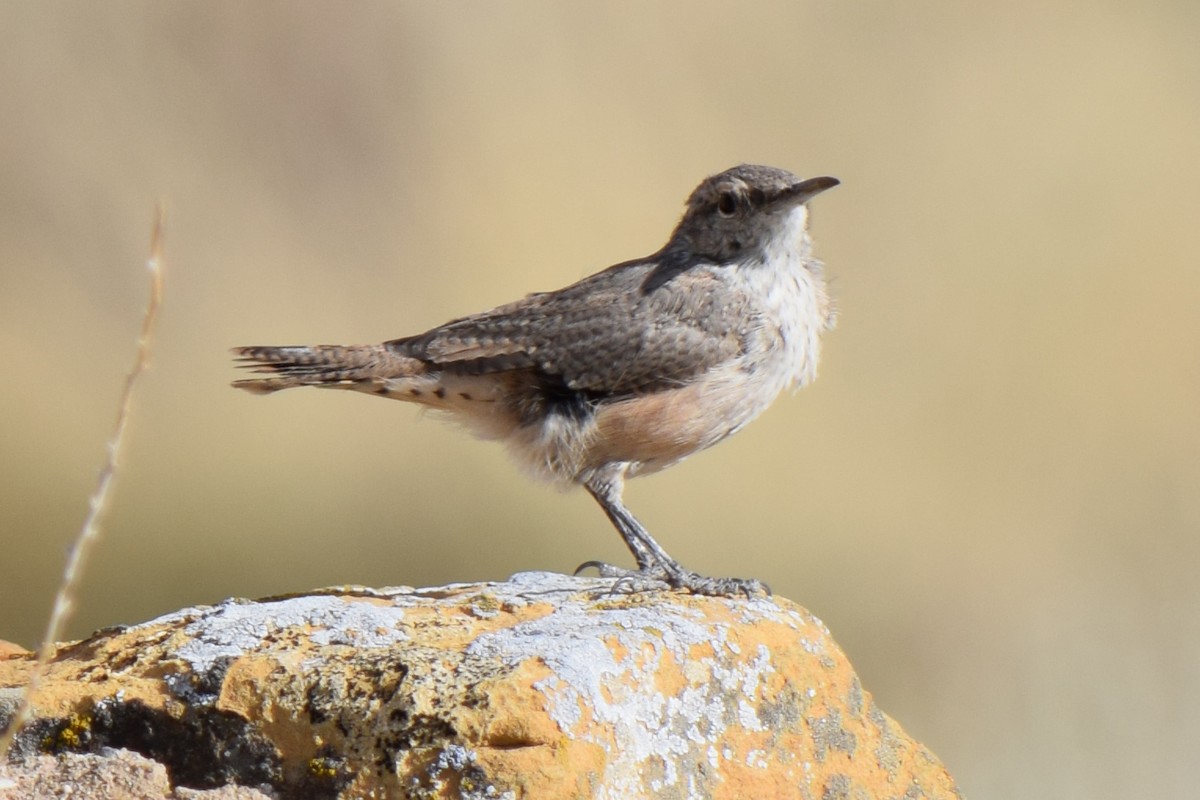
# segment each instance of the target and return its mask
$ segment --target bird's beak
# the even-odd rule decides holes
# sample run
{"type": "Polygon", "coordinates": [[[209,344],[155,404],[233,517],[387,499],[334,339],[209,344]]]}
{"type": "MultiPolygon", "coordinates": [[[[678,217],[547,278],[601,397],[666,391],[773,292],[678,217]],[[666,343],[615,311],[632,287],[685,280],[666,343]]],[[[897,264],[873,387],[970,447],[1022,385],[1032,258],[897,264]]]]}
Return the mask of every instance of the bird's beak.
{"type": "Polygon", "coordinates": [[[824,191],[839,185],[840,181],[832,177],[815,177],[795,183],[783,190],[774,198],[774,202],[790,205],[798,205],[806,203],[818,194],[824,191]]]}

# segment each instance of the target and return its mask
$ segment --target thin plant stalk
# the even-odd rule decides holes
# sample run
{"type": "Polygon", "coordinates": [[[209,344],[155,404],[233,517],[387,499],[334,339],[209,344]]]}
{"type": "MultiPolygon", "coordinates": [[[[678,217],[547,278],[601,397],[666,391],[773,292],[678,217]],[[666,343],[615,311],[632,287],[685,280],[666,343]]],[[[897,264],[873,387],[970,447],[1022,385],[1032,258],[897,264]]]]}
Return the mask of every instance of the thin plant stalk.
{"type": "Polygon", "coordinates": [[[34,696],[72,611],[88,557],[101,535],[101,519],[108,507],[118,469],[118,457],[126,436],[134,389],[149,362],[151,345],[163,294],[162,236],[164,209],[161,200],[156,207],[147,266],[150,272],[151,289],[138,339],[135,360],[126,378],[113,431],[107,443],[106,460],[99,474],[97,485],[89,500],[88,514],[70,550],[50,617],[20,703],[7,728],[0,736],[0,769],[2,769],[12,742],[29,717],[34,696]]]}

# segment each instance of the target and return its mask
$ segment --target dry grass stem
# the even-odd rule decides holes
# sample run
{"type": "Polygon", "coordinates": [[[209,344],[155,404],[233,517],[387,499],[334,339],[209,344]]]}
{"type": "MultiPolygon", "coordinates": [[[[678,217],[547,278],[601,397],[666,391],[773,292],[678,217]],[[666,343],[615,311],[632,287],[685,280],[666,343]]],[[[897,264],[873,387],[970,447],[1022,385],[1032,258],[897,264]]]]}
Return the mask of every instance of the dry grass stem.
{"type": "MultiPolygon", "coordinates": [[[[83,525],[70,550],[52,612],[19,706],[6,730],[0,736],[0,770],[15,736],[28,718],[36,690],[72,610],[89,553],[101,536],[100,521],[108,506],[118,469],[118,456],[126,435],[134,389],[149,361],[150,350],[163,292],[162,234],[164,211],[162,201],[156,206],[147,265],[150,271],[151,289],[138,339],[135,360],[126,378],[113,431],[107,443],[107,457],[98,477],[98,483],[89,500],[89,510],[83,525]]],[[[0,789],[5,779],[0,776],[0,789]]]]}

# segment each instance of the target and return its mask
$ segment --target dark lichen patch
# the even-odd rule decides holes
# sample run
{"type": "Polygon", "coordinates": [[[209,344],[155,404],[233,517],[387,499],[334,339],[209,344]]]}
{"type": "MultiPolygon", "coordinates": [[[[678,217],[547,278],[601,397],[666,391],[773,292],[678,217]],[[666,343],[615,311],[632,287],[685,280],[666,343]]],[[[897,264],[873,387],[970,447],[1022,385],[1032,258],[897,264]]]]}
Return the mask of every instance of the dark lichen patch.
{"type": "Polygon", "coordinates": [[[868,718],[872,724],[881,730],[889,726],[889,721],[886,715],[878,705],[872,702],[868,710],[868,718]]]}
{"type": "Polygon", "coordinates": [[[851,782],[850,778],[846,775],[841,773],[834,773],[827,779],[821,796],[821,800],[850,800],[851,782]]]}
{"type": "Polygon", "coordinates": [[[270,784],[289,796],[284,785],[279,753],[271,742],[241,717],[213,709],[190,708],[179,718],[135,701],[127,703],[110,700],[98,704],[92,717],[91,731],[94,747],[112,747],[132,750],[165,765],[173,786],[205,789],[232,784],[251,785],[270,784]]]}
{"type": "Polygon", "coordinates": [[[840,712],[834,709],[829,712],[828,716],[807,719],[811,731],[814,744],[816,760],[822,764],[830,750],[840,750],[852,756],[857,746],[857,741],[855,735],[843,726],[840,712]]]}
{"type": "Polygon", "coordinates": [[[163,679],[167,688],[174,696],[183,701],[190,707],[210,706],[217,701],[227,673],[234,659],[230,657],[215,658],[208,668],[198,672],[184,671],[168,673],[163,679]]]}
{"type": "Polygon", "coordinates": [[[123,702],[114,697],[102,700],[89,710],[81,710],[59,719],[45,718],[33,721],[18,736],[13,753],[23,756],[37,750],[54,754],[65,752],[101,754],[108,748],[131,750],[164,765],[173,786],[201,789],[210,789],[232,784],[253,786],[271,785],[283,799],[335,797],[336,792],[326,795],[305,791],[285,781],[280,756],[274,745],[253,726],[238,716],[208,708],[186,710],[180,718],[137,701],[123,702]]]}
{"type": "Polygon", "coordinates": [[[394,774],[398,764],[410,751],[455,737],[456,732],[439,711],[442,704],[448,711],[457,707],[462,697],[436,694],[431,705],[414,697],[414,692],[430,678],[424,673],[413,676],[411,663],[438,663],[439,655],[434,651],[422,652],[406,651],[402,656],[378,651],[368,653],[356,652],[348,648],[336,667],[329,665],[307,677],[311,682],[303,691],[302,707],[314,726],[326,726],[325,741],[343,740],[346,753],[359,765],[356,769],[369,769],[378,774],[394,774]],[[364,718],[372,722],[364,726],[364,718]]]}
{"type": "MultiPolygon", "coordinates": [[[[24,725],[18,734],[14,738],[10,747],[9,758],[21,760],[33,757],[48,750],[56,739],[64,721],[59,719],[34,718],[24,725]]],[[[0,715],[0,729],[7,727],[11,721],[11,715],[0,715]]]]}
{"type": "Polygon", "coordinates": [[[856,674],[851,681],[850,687],[847,693],[846,704],[851,714],[855,718],[860,718],[862,714],[863,708],[864,696],[862,686],[859,679],[856,674]]]}
{"type": "Polygon", "coordinates": [[[312,724],[317,725],[324,723],[330,719],[328,697],[328,687],[323,687],[314,683],[307,688],[304,707],[312,724]]]}
{"type": "Polygon", "coordinates": [[[889,778],[895,779],[901,765],[902,753],[904,749],[904,739],[898,735],[893,725],[879,707],[872,702],[868,711],[868,718],[877,728],[879,732],[879,743],[874,751],[877,764],[887,772],[889,778]]]}
{"type": "Polygon", "coordinates": [[[409,708],[394,708],[388,712],[385,731],[376,738],[375,746],[381,768],[390,768],[406,752],[416,749],[429,747],[439,742],[452,741],[457,737],[457,730],[447,721],[439,717],[426,714],[413,714],[409,708]]]}
{"type": "Polygon", "coordinates": [[[843,773],[833,773],[827,778],[820,800],[879,800],[879,796],[872,793],[860,783],[856,782],[850,775],[843,773]]]}
{"type": "Polygon", "coordinates": [[[811,703],[807,693],[789,682],[772,699],[762,701],[757,709],[757,716],[763,726],[774,733],[790,733],[800,730],[811,703]]]}
{"type": "Polygon", "coordinates": [[[376,653],[368,655],[359,654],[349,658],[345,664],[317,672],[311,677],[312,681],[304,691],[304,709],[314,726],[332,722],[344,736],[359,725],[363,709],[380,709],[401,694],[410,670],[404,659],[393,656],[382,656],[376,653]],[[353,680],[347,680],[348,675],[354,676],[353,680]]]}
{"type": "MultiPolygon", "coordinates": [[[[921,785],[919,781],[915,779],[907,788],[905,792],[901,797],[901,800],[927,800],[930,796],[921,785]]],[[[963,794],[955,787],[954,792],[957,797],[961,798],[963,794]]]]}

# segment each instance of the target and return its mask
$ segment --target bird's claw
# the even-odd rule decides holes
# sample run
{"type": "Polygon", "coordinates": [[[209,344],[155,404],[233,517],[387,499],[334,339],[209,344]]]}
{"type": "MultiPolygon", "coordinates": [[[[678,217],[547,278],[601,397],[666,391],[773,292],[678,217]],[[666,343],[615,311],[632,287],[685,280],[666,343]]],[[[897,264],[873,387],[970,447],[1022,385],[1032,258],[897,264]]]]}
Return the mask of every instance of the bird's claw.
{"type": "Polygon", "coordinates": [[[612,587],[611,592],[632,594],[669,589],[683,589],[693,594],[718,597],[744,596],[749,599],[757,595],[771,596],[772,592],[768,585],[755,579],[727,578],[715,578],[700,575],[673,564],[669,567],[659,566],[637,569],[627,569],[603,562],[594,560],[585,562],[575,570],[575,576],[588,569],[596,569],[600,577],[616,579],[612,587]]]}

